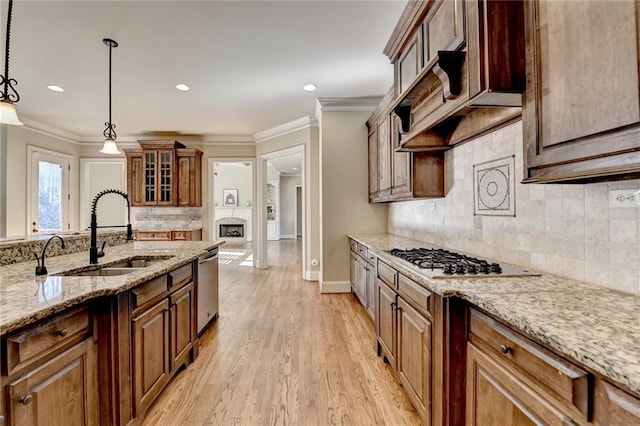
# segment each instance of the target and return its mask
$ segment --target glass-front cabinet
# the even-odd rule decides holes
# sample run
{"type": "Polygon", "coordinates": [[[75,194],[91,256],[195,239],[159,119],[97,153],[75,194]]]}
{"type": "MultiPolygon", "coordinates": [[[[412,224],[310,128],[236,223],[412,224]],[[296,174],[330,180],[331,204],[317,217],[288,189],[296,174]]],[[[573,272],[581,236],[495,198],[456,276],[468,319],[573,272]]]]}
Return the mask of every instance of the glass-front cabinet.
{"type": "Polygon", "coordinates": [[[125,149],[127,160],[127,171],[128,191],[132,206],[201,206],[201,179],[200,160],[202,152],[195,149],[189,149],[177,141],[166,141],[139,141],[140,149],[125,149]],[[181,158],[182,167],[178,168],[178,157],[181,158]]]}

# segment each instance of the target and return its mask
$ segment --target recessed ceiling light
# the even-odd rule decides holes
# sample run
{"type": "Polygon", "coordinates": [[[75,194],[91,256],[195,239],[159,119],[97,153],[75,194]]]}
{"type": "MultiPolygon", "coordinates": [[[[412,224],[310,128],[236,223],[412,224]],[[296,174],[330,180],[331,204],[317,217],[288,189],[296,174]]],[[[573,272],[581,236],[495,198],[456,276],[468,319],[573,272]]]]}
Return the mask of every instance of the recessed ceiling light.
{"type": "Polygon", "coordinates": [[[63,92],[64,90],[63,88],[57,85],[52,85],[54,84],[46,86],[49,87],[47,88],[55,92],[63,92]]]}
{"type": "Polygon", "coordinates": [[[183,91],[188,91],[191,89],[185,84],[178,84],[175,86],[177,90],[183,91]]]}
{"type": "Polygon", "coordinates": [[[318,88],[317,87],[315,84],[311,84],[305,84],[303,87],[304,90],[310,92],[314,91],[318,88]]]}

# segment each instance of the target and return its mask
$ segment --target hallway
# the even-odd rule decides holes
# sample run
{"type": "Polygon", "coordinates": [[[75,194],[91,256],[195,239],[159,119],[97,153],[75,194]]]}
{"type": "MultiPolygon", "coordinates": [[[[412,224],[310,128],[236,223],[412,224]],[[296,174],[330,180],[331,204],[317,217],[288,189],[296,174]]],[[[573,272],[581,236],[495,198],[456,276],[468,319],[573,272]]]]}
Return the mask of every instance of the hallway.
{"type": "Polygon", "coordinates": [[[144,425],[310,425],[348,424],[353,425],[419,425],[419,419],[402,390],[380,358],[376,357],[373,340],[373,324],[360,304],[349,294],[320,295],[316,284],[300,279],[300,240],[269,241],[269,270],[257,270],[250,266],[248,245],[226,244],[220,247],[220,318],[202,335],[200,354],[194,363],[178,375],[148,413],[144,425]]]}

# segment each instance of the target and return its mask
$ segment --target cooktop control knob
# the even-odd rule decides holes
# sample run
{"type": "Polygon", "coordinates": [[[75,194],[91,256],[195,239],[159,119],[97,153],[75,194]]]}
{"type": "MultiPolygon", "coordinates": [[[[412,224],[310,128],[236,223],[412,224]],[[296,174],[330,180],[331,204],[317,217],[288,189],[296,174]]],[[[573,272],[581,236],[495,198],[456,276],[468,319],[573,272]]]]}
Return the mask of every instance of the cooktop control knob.
{"type": "Polygon", "coordinates": [[[465,268],[463,264],[457,264],[455,269],[455,273],[457,274],[464,275],[465,273],[465,268]]]}
{"type": "Polygon", "coordinates": [[[472,275],[477,274],[477,267],[475,264],[471,264],[467,266],[467,273],[472,275]]]}
{"type": "Polygon", "coordinates": [[[491,266],[491,272],[495,273],[499,273],[498,274],[502,272],[502,270],[499,264],[497,263],[492,263],[491,266]]]}
{"type": "Polygon", "coordinates": [[[449,275],[453,275],[454,273],[454,269],[452,264],[445,264],[443,268],[443,274],[449,275]]]}
{"type": "Polygon", "coordinates": [[[489,265],[485,263],[484,263],[480,265],[479,272],[484,274],[488,274],[490,271],[489,265]]]}

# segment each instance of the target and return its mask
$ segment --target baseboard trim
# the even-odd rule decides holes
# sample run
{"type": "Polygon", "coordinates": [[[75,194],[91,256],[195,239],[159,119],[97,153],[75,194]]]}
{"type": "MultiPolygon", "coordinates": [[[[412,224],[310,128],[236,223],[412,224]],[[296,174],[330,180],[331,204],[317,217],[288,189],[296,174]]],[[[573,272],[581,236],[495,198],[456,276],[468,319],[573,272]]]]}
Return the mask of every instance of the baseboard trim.
{"type": "Polygon", "coordinates": [[[307,270],[306,272],[305,270],[305,277],[304,279],[308,281],[319,281],[319,271],[311,271],[307,270]]]}
{"type": "Polygon", "coordinates": [[[294,235],[280,235],[280,238],[283,239],[295,239],[298,238],[294,235]]]}
{"type": "Polygon", "coordinates": [[[331,281],[329,282],[325,281],[320,283],[320,293],[351,293],[351,285],[349,281],[331,281]]]}

